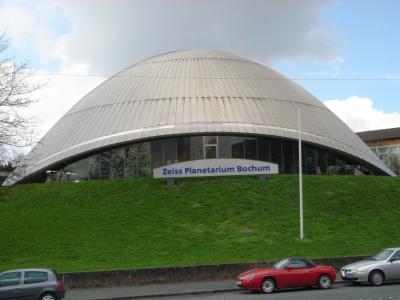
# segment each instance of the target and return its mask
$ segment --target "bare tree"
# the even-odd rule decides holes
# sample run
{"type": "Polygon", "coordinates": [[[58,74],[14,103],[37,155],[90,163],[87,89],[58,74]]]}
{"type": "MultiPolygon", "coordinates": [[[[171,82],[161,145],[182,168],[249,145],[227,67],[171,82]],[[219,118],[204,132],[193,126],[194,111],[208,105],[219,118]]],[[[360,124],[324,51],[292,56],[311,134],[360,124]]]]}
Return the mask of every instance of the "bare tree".
{"type": "Polygon", "coordinates": [[[26,107],[34,101],[32,93],[42,86],[30,83],[29,78],[33,75],[26,62],[20,63],[16,62],[15,58],[8,55],[10,44],[4,33],[0,37],[0,160],[8,159],[8,155],[7,146],[14,147],[26,147],[32,145],[34,137],[32,124],[21,114],[21,110],[26,107]]]}

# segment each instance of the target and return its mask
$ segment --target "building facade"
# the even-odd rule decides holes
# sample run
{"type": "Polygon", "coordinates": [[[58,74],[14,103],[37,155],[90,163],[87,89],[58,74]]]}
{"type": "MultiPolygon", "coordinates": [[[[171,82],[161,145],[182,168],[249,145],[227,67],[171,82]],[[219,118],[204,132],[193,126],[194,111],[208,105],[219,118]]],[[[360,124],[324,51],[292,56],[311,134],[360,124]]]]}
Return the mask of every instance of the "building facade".
{"type": "Polygon", "coordinates": [[[297,153],[298,125],[298,115],[301,117],[301,137],[304,143],[304,167],[307,174],[361,174],[394,175],[392,171],[374,155],[365,143],[345,125],[342,121],[317,99],[297,84],[271,69],[255,62],[226,52],[203,50],[188,50],[163,54],[140,62],[111,77],[84,97],[64,116],[60,119],[27,156],[25,163],[5,183],[9,185],[19,182],[50,182],[139,177],[151,175],[154,168],[164,165],[190,160],[214,158],[232,158],[253,159],[278,163],[280,173],[295,173],[298,169],[297,153]]]}
{"type": "Polygon", "coordinates": [[[378,157],[380,159],[394,172],[398,175],[400,175],[400,128],[391,128],[389,129],[385,129],[370,131],[361,132],[357,133],[361,139],[365,142],[378,157]]]}

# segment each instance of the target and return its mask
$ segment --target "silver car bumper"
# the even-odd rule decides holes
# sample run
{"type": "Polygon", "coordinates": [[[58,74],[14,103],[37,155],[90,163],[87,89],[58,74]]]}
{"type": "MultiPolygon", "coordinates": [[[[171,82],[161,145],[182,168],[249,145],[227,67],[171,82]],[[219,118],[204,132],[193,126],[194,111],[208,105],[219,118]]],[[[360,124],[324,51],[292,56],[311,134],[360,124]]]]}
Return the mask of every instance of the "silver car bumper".
{"type": "Polygon", "coordinates": [[[342,279],[346,281],[359,282],[368,282],[368,275],[369,275],[368,271],[357,271],[349,272],[344,269],[342,269],[340,273],[342,279]]]}

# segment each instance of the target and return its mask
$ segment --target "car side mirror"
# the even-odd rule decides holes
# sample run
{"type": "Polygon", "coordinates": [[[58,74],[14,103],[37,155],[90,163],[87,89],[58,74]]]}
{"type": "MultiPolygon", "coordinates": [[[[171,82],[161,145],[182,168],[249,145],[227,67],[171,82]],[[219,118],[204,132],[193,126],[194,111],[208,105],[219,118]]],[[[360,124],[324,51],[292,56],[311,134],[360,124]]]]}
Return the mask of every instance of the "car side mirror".
{"type": "Polygon", "coordinates": [[[388,261],[392,263],[393,261],[397,261],[399,259],[393,258],[392,258],[388,261]]]}
{"type": "Polygon", "coordinates": [[[290,264],[287,268],[287,271],[291,271],[293,268],[290,264]]]}

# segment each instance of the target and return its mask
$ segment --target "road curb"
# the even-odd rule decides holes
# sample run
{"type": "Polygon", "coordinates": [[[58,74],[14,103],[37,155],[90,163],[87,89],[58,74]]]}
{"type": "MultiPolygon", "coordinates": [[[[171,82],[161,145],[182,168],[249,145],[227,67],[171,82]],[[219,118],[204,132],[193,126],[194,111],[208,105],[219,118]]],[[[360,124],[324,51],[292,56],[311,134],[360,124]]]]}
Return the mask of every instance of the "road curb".
{"type": "MultiPolygon", "coordinates": [[[[219,289],[205,290],[199,291],[185,292],[163,293],[159,293],[144,295],[127,296],[117,297],[100,298],[90,299],[91,300],[129,300],[138,299],[159,298],[168,297],[181,296],[200,295],[213,294],[222,293],[226,293],[238,291],[243,291],[243,289],[237,288],[232,288],[228,289],[219,289]]],[[[347,282],[341,280],[335,281],[335,285],[339,284],[343,284],[347,282]]]]}
{"type": "Polygon", "coordinates": [[[179,296],[192,295],[198,295],[211,294],[224,293],[238,291],[242,290],[238,288],[237,288],[234,288],[230,289],[222,289],[208,290],[200,291],[186,292],[166,293],[154,294],[142,295],[130,296],[102,298],[90,299],[91,300],[127,300],[138,299],[155,298],[179,296]]]}

